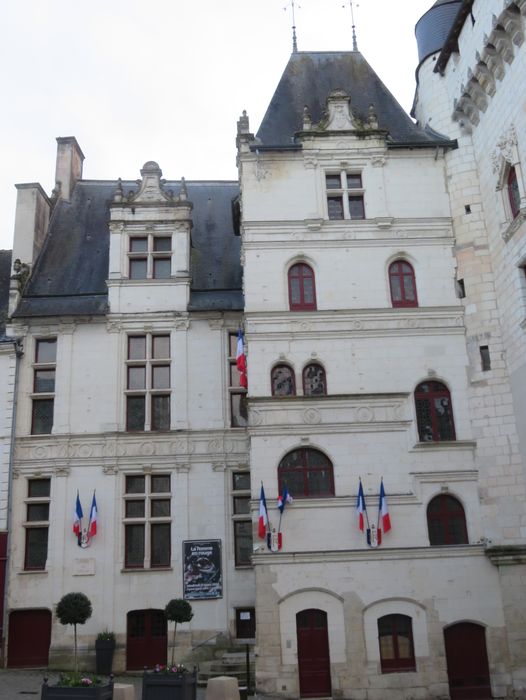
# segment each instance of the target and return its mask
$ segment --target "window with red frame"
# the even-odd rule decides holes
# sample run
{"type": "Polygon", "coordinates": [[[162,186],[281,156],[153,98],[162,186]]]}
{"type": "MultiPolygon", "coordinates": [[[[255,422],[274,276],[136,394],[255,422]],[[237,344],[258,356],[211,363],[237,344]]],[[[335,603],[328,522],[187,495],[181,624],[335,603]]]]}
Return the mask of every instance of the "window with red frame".
{"type": "Polygon", "coordinates": [[[415,276],[414,269],[407,261],[402,260],[398,260],[389,265],[389,279],[391,298],[393,307],[414,307],[418,306],[415,276]]]}
{"type": "Polygon", "coordinates": [[[507,180],[507,187],[508,195],[512,217],[514,218],[520,213],[520,195],[517,175],[515,167],[511,166],[509,169],[507,180]]]}
{"type": "Polygon", "coordinates": [[[303,392],[305,396],[312,396],[327,395],[327,390],[326,377],[324,368],[318,363],[310,363],[303,370],[303,392]]]}
{"type": "Polygon", "coordinates": [[[468,544],[468,539],[464,508],[458,500],[451,495],[441,494],[430,501],[427,508],[427,519],[429,539],[431,545],[445,545],[468,544]]]}
{"type": "Polygon", "coordinates": [[[436,381],[427,381],[418,385],[415,391],[415,403],[419,440],[423,442],[456,440],[450,392],[444,384],[436,381]]]}
{"type": "Polygon", "coordinates": [[[409,616],[397,614],[393,614],[384,616],[378,619],[378,630],[381,664],[382,673],[412,671],[416,671],[412,630],[412,621],[409,616]]]}
{"type": "Polygon", "coordinates": [[[288,364],[280,364],[273,367],[271,373],[271,390],[273,396],[292,396],[296,394],[294,371],[288,364]]]}
{"type": "Polygon", "coordinates": [[[289,302],[290,311],[309,311],[316,310],[316,303],[315,280],[314,273],[311,267],[304,263],[299,263],[292,266],[288,272],[289,302]]]}
{"type": "Polygon", "coordinates": [[[334,496],[334,488],[333,465],[326,455],[317,450],[309,448],[302,448],[288,453],[281,461],[278,468],[279,493],[282,493],[285,485],[293,498],[334,496]]]}

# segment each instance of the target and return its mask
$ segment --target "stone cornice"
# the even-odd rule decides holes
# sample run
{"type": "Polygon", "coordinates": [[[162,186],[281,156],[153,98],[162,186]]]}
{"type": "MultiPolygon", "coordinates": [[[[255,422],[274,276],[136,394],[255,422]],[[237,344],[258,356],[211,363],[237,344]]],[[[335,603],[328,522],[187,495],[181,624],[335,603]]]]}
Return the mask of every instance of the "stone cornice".
{"type": "Polygon", "coordinates": [[[343,428],[347,431],[371,432],[388,430],[406,430],[411,421],[407,415],[407,399],[410,394],[402,393],[394,394],[375,394],[310,397],[297,396],[293,397],[249,397],[249,429],[251,434],[267,433],[271,425],[271,434],[285,434],[295,427],[300,429],[304,426],[308,426],[309,433],[340,432],[343,428]]]}
{"type": "Polygon", "coordinates": [[[44,469],[67,468],[77,465],[99,467],[109,471],[126,467],[143,466],[147,463],[166,467],[183,468],[188,464],[206,462],[223,463],[228,467],[236,468],[246,464],[248,448],[246,432],[242,430],[236,431],[185,431],[159,434],[149,433],[134,434],[124,433],[36,436],[17,438],[15,446],[15,469],[44,469]]]}
{"type": "Polygon", "coordinates": [[[503,545],[501,546],[494,546],[486,548],[485,553],[489,560],[496,566],[525,565],[526,563],[526,545],[503,545]]]}
{"type": "Polygon", "coordinates": [[[325,565],[329,563],[356,563],[368,561],[386,561],[391,560],[402,561],[475,557],[483,557],[485,553],[484,545],[459,545],[430,547],[388,548],[383,545],[375,549],[326,551],[284,552],[271,553],[268,549],[262,553],[253,553],[253,562],[254,566],[267,565],[280,566],[290,564],[320,564],[325,565]]]}
{"type": "Polygon", "coordinates": [[[421,331],[428,335],[464,335],[464,307],[460,306],[420,307],[413,309],[387,308],[375,309],[358,309],[354,310],[301,312],[279,311],[270,312],[266,311],[246,312],[245,317],[246,336],[249,343],[258,342],[260,334],[264,335],[264,340],[309,338],[318,334],[322,329],[325,338],[337,338],[357,335],[367,337],[393,335],[419,335],[421,331]]]}

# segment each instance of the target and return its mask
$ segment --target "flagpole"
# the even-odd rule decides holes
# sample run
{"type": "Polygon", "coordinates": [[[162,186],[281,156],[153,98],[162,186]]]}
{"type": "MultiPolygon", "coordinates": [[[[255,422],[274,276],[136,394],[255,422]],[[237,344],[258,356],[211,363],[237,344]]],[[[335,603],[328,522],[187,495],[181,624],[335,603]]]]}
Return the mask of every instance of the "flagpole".
{"type": "MultiPolygon", "coordinates": [[[[381,528],[380,527],[381,509],[381,505],[380,496],[379,498],[378,512],[377,529],[381,528]]],[[[381,476],[381,484],[382,486],[383,480],[383,476],[381,476]]],[[[380,488],[380,495],[381,493],[381,487],[380,488]]]]}
{"type": "MultiPolygon", "coordinates": [[[[367,509],[365,501],[365,496],[363,493],[363,503],[366,520],[367,529],[370,529],[370,527],[367,509]]],[[[362,477],[359,477],[360,485],[362,481],[361,478],[362,477]]],[[[362,486],[362,494],[363,492],[363,484],[362,486]]]]}

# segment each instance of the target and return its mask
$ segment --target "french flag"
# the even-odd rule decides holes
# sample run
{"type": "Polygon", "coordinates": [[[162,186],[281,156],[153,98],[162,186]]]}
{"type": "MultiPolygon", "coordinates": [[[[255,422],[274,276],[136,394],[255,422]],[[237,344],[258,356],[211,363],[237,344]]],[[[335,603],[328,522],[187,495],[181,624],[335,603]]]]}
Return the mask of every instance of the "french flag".
{"type": "Polygon", "coordinates": [[[83,517],[83,513],[81,503],[80,504],[79,492],[77,491],[76,503],[75,508],[73,526],[73,530],[74,534],[78,537],[80,536],[81,528],[81,521],[83,517]]]}
{"type": "Polygon", "coordinates": [[[387,502],[383,483],[382,479],[381,483],[379,501],[379,519],[381,516],[382,527],[384,534],[388,532],[391,528],[390,517],[389,515],[387,502]]]}
{"type": "Polygon", "coordinates": [[[240,386],[246,389],[248,388],[246,369],[247,368],[244,341],[244,336],[243,332],[240,327],[238,334],[237,340],[236,359],[236,365],[238,370],[240,374],[240,386]]]}
{"type": "Polygon", "coordinates": [[[88,536],[91,538],[97,534],[97,515],[98,515],[96,499],[94,491],[90,512],[90,515],[88,529],[88,536]]]}
{"type": "Polygon", "coordinates": [[[268,523],[268,517],[266,500],[263,485],[262,483],[260,493],[259,510],[258,533],[259,538],[264,539],[266,538],[266,535],[268,523]]]}
{"type": "Polygon", "coordinates": [[[287,503],[292,503],[293,499],[289,494],[287,486],[285,486],[282,494],[278,496],[277,502],[278,500],[277,507],[282,514],[284,510],[287,503]]]}
{"type": "Polygon", "coordinates": [[[362,483],[360,479],[359,486],[356,508],[356,513],[357,513],[359,529],[363,532],[365,528],[365,524],[364,517],[366,512],[366,508],[362,483]]]}

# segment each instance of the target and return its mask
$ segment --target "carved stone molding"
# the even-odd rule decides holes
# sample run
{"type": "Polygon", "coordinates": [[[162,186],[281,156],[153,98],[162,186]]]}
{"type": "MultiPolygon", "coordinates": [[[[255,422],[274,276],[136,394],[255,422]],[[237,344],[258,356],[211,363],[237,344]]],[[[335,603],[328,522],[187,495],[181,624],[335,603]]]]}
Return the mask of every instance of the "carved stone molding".
{"type": "Polygon", "coordinates": [[[71,469],[68,467],[57,467],[53,470],[53,474],[58,477],[66,477],[70,475],[71,469]]]}
{"type": "Polygon", "coordinates": [[[321,423],[321,415],[318,409],[310,408],[303,411],[303,420],[305,423],[313,425],[321,423]]]}
{"type": "MultiPolygon", "coordinates": [[[[508,163],[514,163],[516,158],[517,136],[516,130],[514,124],[511,124],[501,135],[491,155],[492,164],[494,173],[500,173],[504,161],[508,163]]],[[[498,184],[502,187],[502,182],[498,184]]]]}
{"type": "Polygon", "coordinates": [[[109,466],[103,466],[102,471],[104,475],[114,475],[118,474],[119,471],[117,467],[113,465],[109,466]]]}

